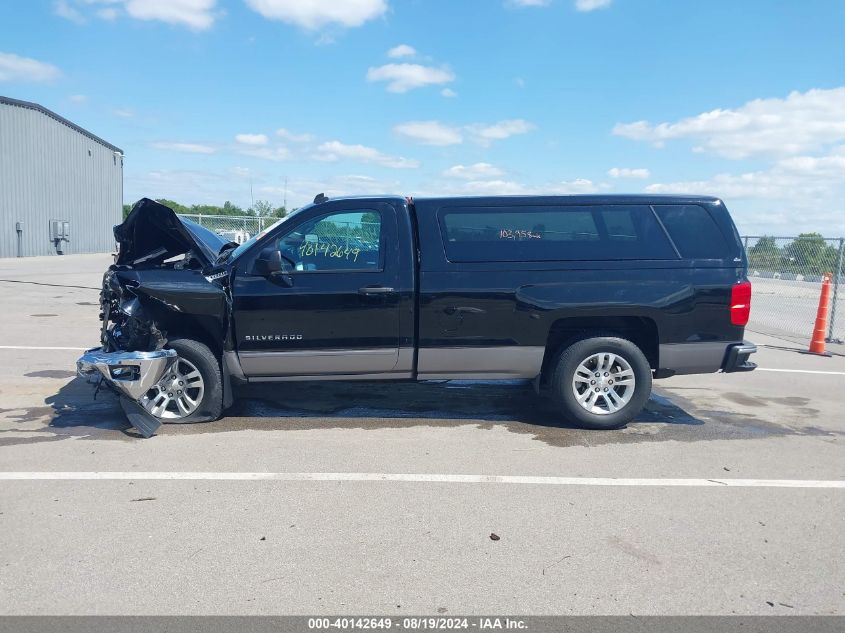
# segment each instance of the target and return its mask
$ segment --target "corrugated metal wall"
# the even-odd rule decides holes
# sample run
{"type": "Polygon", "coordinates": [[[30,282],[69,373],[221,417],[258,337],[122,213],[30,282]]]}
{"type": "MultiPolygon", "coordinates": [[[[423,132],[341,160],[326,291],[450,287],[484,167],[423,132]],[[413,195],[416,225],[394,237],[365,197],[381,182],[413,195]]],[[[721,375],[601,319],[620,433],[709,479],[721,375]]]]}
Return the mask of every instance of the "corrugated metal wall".
{"type": "Polygon", "coordinates": [[[77,253],[109,252],[114,249],[113,226],[121,222],[123,177],[122,157],[112,149],[38,110],[0,102],[0,257],[16,257],[18,253],[17,221],[24,223],[20,238],[21,255],[26,256],[56,254],[56,248],[50,240],[49,220],[70,221],[70,241],[62,244],[61,248],[66,254],[77,253]]]}

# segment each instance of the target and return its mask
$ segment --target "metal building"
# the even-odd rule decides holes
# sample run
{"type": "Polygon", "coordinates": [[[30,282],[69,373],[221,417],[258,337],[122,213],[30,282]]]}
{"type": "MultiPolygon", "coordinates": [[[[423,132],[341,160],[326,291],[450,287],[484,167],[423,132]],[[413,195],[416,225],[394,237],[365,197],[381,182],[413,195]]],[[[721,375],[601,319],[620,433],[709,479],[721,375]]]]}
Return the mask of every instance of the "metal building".
{"type": "Polygon", "coordinates": [[[123,187],[123,151],[117,147],[40,105],[0,96],[0,257],[9,257],[77,253],[110,252],[115,248],[112,227],[121,222],[123,187]]]}

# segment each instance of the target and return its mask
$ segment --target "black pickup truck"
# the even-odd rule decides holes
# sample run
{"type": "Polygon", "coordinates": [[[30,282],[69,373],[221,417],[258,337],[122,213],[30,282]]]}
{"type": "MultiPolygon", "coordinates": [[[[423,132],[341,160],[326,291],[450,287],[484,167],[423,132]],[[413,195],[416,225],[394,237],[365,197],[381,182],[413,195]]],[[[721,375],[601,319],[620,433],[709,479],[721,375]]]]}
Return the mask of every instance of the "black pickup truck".
{"type": "Polygon", "coordinates": [[[743,339],[752,299],[746,257],[735,227],[722,201],[713,197],[599,196],[430,198],[376,197],[329,199],[322,195],[240,246],[148,199],[139,201],[115,232],[120,251],[103,280],[101,348],[90,350],[78,361],[78,371],[116,389],[131,422],[148,436],[163,422],[199,422],[217,419],[232,402],[238,384],[298,380],[370,380],[527,379],[559,405],[562,420],[593,428],[616,428],[629,422],[644,407],[654,378],[693,373],[748,371],[756,366],[747,359],[757,348],[743,339]]]}

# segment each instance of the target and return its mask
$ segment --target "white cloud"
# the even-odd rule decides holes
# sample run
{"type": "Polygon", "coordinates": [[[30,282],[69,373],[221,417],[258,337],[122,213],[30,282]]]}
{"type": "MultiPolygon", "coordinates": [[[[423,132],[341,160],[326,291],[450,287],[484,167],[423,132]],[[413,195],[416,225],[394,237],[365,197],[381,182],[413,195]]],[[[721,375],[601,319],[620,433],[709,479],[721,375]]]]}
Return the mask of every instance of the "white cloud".
{"type": "Polygon", "coordinates": [[[87,103],[88,99],[87,95],[79,94],[74,94],[69,97],[70,101],[77,104],[82,104],[87,103]]]}
{"type": "Polygon", "coordinates": [[[248,146],[248,145],[237,150],[239,154],[276,162],[288,160],[291,156],[289,150],[284,147],[274,147],[276,148],[257,146],[248,146]]]}
{"type": "Polygon", "coordinates": [[[617,178],[624,178],[645,179],[650,177],[650,171],[645,168],[622,168],[612,167],[607,173],[610,177],[617,178]]]}
{"type": "Polygon", "coordinates": [[[474,180],[463,183],[447,191],[454,195],[529,195],[534,193],[534,188],[518,182],[498,179],[490,179],[488,180],[474,180]]]}
{"type": "Polygon", "coordinates": [[[531,185],[512,180],[494,179],[478,179],[456,184],[446,184],[438,194],[457,195],[554,195],[587,194],[608,189],[606,185],[586,179],[553,182],[540,185],[531,185]]]}
{"type": "Polygon", "coordinates": [[[112,110],[112,114],[118,117],[123,118],[129,119],[130,118],[134,118],[135,112],[127,108],[117,108],[112,110]]]}
{"type": "Polygon", "coordinates": [[[451,127],[443,124],[438,121],[411,121],[397,125],[393,128],[396,133],[407,138],[426,145],[436,145],[441,146],[459,144],[463,142],[463,137],[459,128],[451,127]]]}
{"type": "Polygon", "coordinates": [[[453,90],[449,88],[443,88],[440,93],[442,97],[450,98],[457,97],[457,93],[453,90]]]}
{"type": "Polygon", "coordinates": [[[506,4],[513,6],[520,7],[539,7],[548,6],[551,0],[507,0],[506,4]]]}
{"type": "Polygon", "coordinates": [[[215,18],[214,12],[216,0],[126,0],[125,9],[128,15],[134,18],[142,20],[157,20],[172,24],[183,25],[195,30],[204,30],[209,28],[213,25],[215,18]]]}
{"type": "Polygon", "coordinates": [[[609,7],[612,1],[613,0],[576,0],[575,6],[578,11],[584,12],[588,12],[609,7]]]}
{"type": "Polygon", "coordinates": [[[490,124],[479,123],[467,125],[462,127],[450,126],[435,120],[427,121],[411,121],[394,126],[394,131],[402,136],[423,144],[434,145],[450,145],[462,143],[465,135],[480,145],[487,146],[498,140],[502,140],[514,135],[526,133],[534,129],[535,125],[523,119],[509,119],[490,124]]]}
{"type": "Polygon", "coordinates": [[[322,176],[318,179],[302,178],[291,178],[288,182],[286,188],[278,185],[268,185],[260,186],[255,190],[262,194],[280,201],[286,196],[291,207],[296,207],[312,201],[316,193],[323,192],[329,197],[333,198],[354,195],[365,195],[377,192],[396,192],[402,189],[401,183],[395,180],[387,180],[379,179],[363,174],[349,174],[331,177],[322,176]]]}
{"type": "Polygon", "coordinates": [[[820,156],[801,156],[782,159],[768,169],[737,174],[721,173],[708,179],[649,184],[644,190],[651,193],[683,193],[709,195],[741,199],[765,199],[793,203],[800,200],[818,207],[821,198],[833,198],[835,191],[845,190],[845,148],[840,148],[836,153],[820,156]]]}
{"type": "Polygon", "coordinates": [[[264,17],[295,25],[307,30],[316,30],[329,25],[338,25],[344,27],[357,27],[384,14],[388,6],[386,0],[246,0],[247,5],[264,17]]]}
{"type": "Polygon", "coordinates": [[[414,89],[430,85],[438,85],[453,81],[456,76],[446,67],[439,68],[417,64],[403,63],[399,64],[392,63],[377,67],[369,67],[366,77],[368,82],[387,82],[387,91],[397,93],[404,93],[414,89]]]}
{"type": "Polygon", "coordinates": [[[186,153],[203,154],[213,154],[216,150],[212,146],[194,143],[176,142],[156,142],[151,145],[157,149],[169,151],[173,151],[186,153]]]}
{"type": "Polygon", "coordinates": [[[244,208],[250,205],[250,188],[248,180],[226,171],[219,172],[196,170],[156,170],[148,172],[127,171],[125,179],[125,199],[129,201],[152,195],[178,201],[184,204],[210,204],[219,205],[228,200],[244,208]]]}
{"type": "Polygon", "coordinates": [[[607,189],[607,185],[600,183],[596,183],[588,179],[579,178],[571,181],[561,181],[552,185],[553,192],[563,194],[586,194],[595,193],[607,189]]]}
{"type": "Polygon", "coordinates": [[[236,142],[243,145],[258,146],[263,146],[268,144],[269,140],[265,134],[258,134],[243,133],[235,135],[236,142]]]}
{"type": "Polygon", "coordinates": [[[470,180],[476,180],[496,178],[504,174],[503,170],[488,163],[481,162],[466,166],[461,164],[455,165],[446,170],[443,175],[449,177],[470,180]]]}
{"type": "Polygon", "coordinates": [[[378,164],[385,167],[402,169],[415,168],[419,167],[419,161],[387,155],[374,148],[361,145],[348,145],[336,140],[321,143],[317,148],[316,158],[323,161],[332,162],[344,159],[378,164]]]}
{"type": "Polygon", "coordinates": [[[785,98],[755,99],[735,109],[717,109],[677,121],[655,124],[645,121],[617,124],[613,129],[614,134],[635,140],[649,142],[659,146],[668,140],[688,139],[695,143],[694,151],[710,152],[732,159],[739,159],[757,155],[781,156],[816,151],[826,146],[845,140],[845,87],[830,89],[815,89],[804,92],[792,92],[785,98]]]}
{"type": "Polygon", "coordinates": [[[185,26],[197,31],[209,29],[217,18],[215,10],[217,0],[56,0],[53,5],[55,14],[79,24],[86,23],[86,12],[104,20],[115,20],[124,11],[127,16],[141,20],[156,21],[185,26]]]}
{"type": "Polygon", "coordinates": [[[10,53],[0,52],[0,82],[5,81],[35,82],[40,81],[49,81],[61,77],[61,71],[55,65],[10,53]]]}
{"type": "Polygon", "coordinates": [[[817,230],[827,234],[845,234],[845,146],[840,146],[823,155],[816,156],[804,155],[780,159],[767,169],[738,173],[725,172],[703,179],[649,184],[644,191],[651,193],[673,193],[717,196],[725,199],[741,231],[768,232],[779,226],[787,232],[799,232],[805,230],[817,230]]]}
{"type": "Polygon", "coordinates": [[[409,45],[405,44],[400,44],[388,50],[387,55],[391,58],[411,57],[416,55],[417,53],[416,49],[409,45]]]}
{"type": "Polygon", "coordinates": [[[467,130],[475,137],[476,142],[486,145],[495,140],[502,140],[514,135],[523,134],[533,130],[536,127],[531,123],[522,119],[513,119],[500,121],[492,124],[476,124],[467,126],[467,130]]]}
{"type": "Polygon", "coordinates": [[[83,24],[86,22],[85,18],[81,12],[67,0],[56,0],[53,4],[53,10],[54,14],[77,24],[83,24]]]}
{"type": "Polygon", "coordinates": [[[313,140],[313,136],[309,134],[297,134],[290,131],[284,128],[280,128],[276,131],[276,135],[286,140],[296,143],[305,143],[309,142],[313,140]]]}
{"type": "Polygon", "coordinates": [[[100,18],[108,21],[115,20],[119,15],[119,11],[112,7],[108,7],[95,11],[96,15],[100,18]]]}

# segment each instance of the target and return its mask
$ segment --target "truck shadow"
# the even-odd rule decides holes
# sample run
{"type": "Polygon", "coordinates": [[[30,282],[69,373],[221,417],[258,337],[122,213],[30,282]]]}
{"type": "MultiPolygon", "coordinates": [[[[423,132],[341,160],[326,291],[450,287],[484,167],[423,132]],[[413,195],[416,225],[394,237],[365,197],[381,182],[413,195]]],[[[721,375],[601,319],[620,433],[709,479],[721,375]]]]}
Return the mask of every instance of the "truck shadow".
{"type": "MultiPolygon", "coordinates": [[[[419,383],[313,382],[266,385],[251,385],[240,390],[240,398],[227,413],[227,417],[242,420],[273,417],[305,419],[318,418],[322,420],[329,418],[347,419],[444,421],[467,420],[501,423],[515,422],[531,425],[559,428],[578,428],[565,422],[549,398],[538,396],[527,381],[468,381],[436,381],[419,383]]],[[[635,422],[656,422],[699,425],[703,423],[661,396],[653,396],[646,408],[635,422]]]]}
{"type": "MultiPolygon", "coordinates": [[[[370,430],[421,427],[454,427],[470,423],[481,429],[501,429],[520,434],[531,434],[536,439],[552,446],[592,445],[649,441],[697,441],[717,439],[741,439],[806,433],[727,410],[695,415],[693,406],[674,396],[670,401],[657,387],[642,413],[625,428],[609,432],[582,430],[563,420],[549,399],[538,397],[526,382],[443,381],[438,383],[295,382],[248,386],[239,390],[237,401],[220,421],[202,424],[163,425],[157,435],[164,436],[217,433],[249,430],[268,431],[294,431],[337,428],[370,430]]],[[[139,436],[127,421],[115,395],[102,390],[95,401],[92,386],[77,378],[68,382],[44,400],[45,406],[23,409],[0,409],[0,446],[70,439],[109,439],[129,441],[139,436]]]]}
{"type": "MultiPolygon", "coordinates": [[[[603,435],[603,441],[621,440],[620,435],[636,438],[659,437],[659,427],[700,425],[704,423],[660,395],[653,395],[644,411],[624,430],[605,433],[579,429],[563,421],[548,399],[538,397],[527,382],[444,381],[425,383],[307,382],[252,385],[239,389],[238,399],[220,421],[203,424],[163,425],[157,435],[203,434],[248,430],[272,430],[287,431],[334,428],[380,429],[419,427],[449,427],[470,423],[485,429],[501,428],[520,433],[532,433],[552,445],[593,444],[603,435]]],[[[57,392],[46,397],[43,406],[17,409],[1,409],[0,445],[24,444],[75,438],[130,440],[139,436],[127,421],[116,396],[102,389],[94,400],[94,388],[81,379],[76,378],[64,384],[57,392]]]]}

